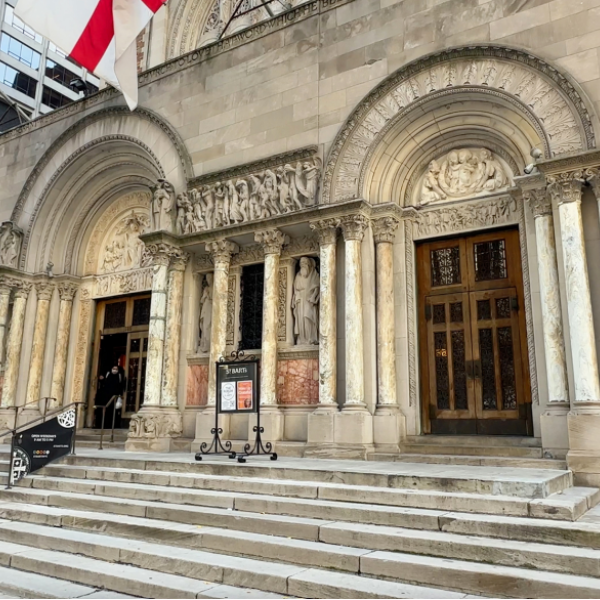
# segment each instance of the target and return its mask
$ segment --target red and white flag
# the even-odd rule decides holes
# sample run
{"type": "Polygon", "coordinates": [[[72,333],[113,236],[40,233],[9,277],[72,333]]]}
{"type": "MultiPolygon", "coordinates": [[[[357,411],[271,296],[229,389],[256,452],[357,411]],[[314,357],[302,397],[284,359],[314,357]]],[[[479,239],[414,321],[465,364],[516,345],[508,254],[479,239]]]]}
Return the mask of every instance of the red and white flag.
{"type": "Polygon", "coordinates": [[[23,21],[41,35],[47,38],[85,68],[94,73],[122,91],[131,110],[137,106],[138,98],[137,56],[136,39],[166,0],[19,0],[15,12],[23,21]]]}

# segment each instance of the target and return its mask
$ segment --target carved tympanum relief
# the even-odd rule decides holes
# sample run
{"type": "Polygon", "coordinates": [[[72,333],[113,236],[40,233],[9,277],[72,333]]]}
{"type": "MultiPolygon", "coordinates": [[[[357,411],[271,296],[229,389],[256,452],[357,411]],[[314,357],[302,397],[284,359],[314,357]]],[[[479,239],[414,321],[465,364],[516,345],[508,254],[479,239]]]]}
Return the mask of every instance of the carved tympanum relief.
{"type": "Polygon", "coordinates": [[[206,353],[210,352],[211,331],[212,321],[213,293],[213,273],[208,273],[203,277],[200,305],[199,330],[199,342],[197,351],[200,353],[206,353]]]}
{"type": "Polygon", "coordinates": [[[462,148],[453,150],[436,160],[431,161],[425,174],[419,190],[419,196],[416,200],[417,204],[426,205],[467,198],[475,196],[494,193],[508,188],[511,184],[511,179],[507,167],[488,149],[462,148]]]}
{"type": "Polygon", "coordinates": [[[292,300],[292,308],[294,319],[294,338],[296,345],[317,345],[319,341],[319,313],[320,291],[320,278],[316,268],[315,259],[308,257],[302,257],[299,262],[300,269],[294,278],[292,300]]]}
{"type": "Polygon", "coordinates": [[[23,238],[23,234],[21,230],[16,227],[11,221],[6,221],[0,227],[0,264],[17,268],[23,238]]]}
{"type": "Polygon", "coordinates": [[[149,226],[149,217],[141,211],[133,211],[120,221],[112,234],[107,240],[100,269],[100,273],[113,273],[146,266],[150,264],[144,243],[138,237],[147,231],[149,226]]]}
{"type": "Polygon", "coordinates": [[[321,172],[321,162],[317,157],[297,161],[294,165],[288,164],[262,170],[256,173],[237,178],[226,179],[198,187],[178,195],[176,202],[177,210],[176,226],[178,233],[185,234],[253,221],[300,210],[316,204],[321,172]]]}

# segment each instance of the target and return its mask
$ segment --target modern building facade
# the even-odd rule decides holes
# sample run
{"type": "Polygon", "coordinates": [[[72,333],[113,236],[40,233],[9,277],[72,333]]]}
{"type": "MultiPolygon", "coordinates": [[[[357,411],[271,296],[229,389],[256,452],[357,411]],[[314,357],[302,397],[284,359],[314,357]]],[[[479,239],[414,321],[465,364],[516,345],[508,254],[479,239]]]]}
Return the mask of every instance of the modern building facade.
{"type": "MultiPolygon", "coordinates": [[[[298,455],[362,457],[397,453],[406,435],[506,435],[539,437],[547,456],[565,457],[581,482],[600,485],[600,378],[598,373],[600,262],[598,111],[600,101],[599,6],[567,0],[507,1],[320,0],[276,9],[273,17],[254,11],[234,20],[222,39],[217,39],[233,11],[231,5],[172,0],[141,41],[140,108],[131,114],[115,90],[103,90],[0,137],[2,286],[0,292],[3,379],[0,415],[8,425],[18,405],[35,414],[40,397],[52,397],[54,405],[84,402],[87,408],[82,426],[91,426],[99,376],[117,361],[128,376],[124,415],[130,424],[128,448],[167,451],[210,439],[216,399],[216,362],[237,349],[260,358],[264,434],[280,451],[298,455]]],[[[252,434],[253,418],[236,415],[223,418],[224,438],[246,441],[252,434]]]]}

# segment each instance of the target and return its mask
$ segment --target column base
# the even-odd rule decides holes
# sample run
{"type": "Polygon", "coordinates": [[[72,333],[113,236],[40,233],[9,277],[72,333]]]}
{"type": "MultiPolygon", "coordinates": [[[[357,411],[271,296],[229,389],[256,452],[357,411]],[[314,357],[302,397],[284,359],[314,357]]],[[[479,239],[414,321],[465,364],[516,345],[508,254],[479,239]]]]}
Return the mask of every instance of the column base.
{"type": "Polygon", "coordinates": [[[568,414],[569,451],[567,457],[568,466],[573,471],[575,484],[587,486],[600,487],[600,442],[600,414],[589,414],[590,409],[582,408],[588,414],[582,414],[578,412],[572,412],[568,414]]]}
{"type": "Polygon", "coordinates": [[[334,421],[334,441],[336,444],[369,446],[373,446],[373,417],[365,408],[358,405],[353,405],[350,407],[346,407],[340,412],[335,414],[334,421]]]}
{"type": "Polygon", "coordinates": [[[308,417],[307,448],[312,447],[318,448],[321,445],[334,443],[334,426],[335,416],[338,412],[338,405],[321,405],[312,413],[308,417]]]}
{"type": "MultiPolygon", "coordinates": [[[[261,406],[261,412],[260,417],[261,425],[264,429],[264,433],[261,435],[263,442],[276,442],[284,439],[284,416],[281,410],[276,406],[261,406]]],[[[255,440],[256,434],[253,430],[257,423],[257,415],[254,413],[249,415],[248,426],[248,439],[251,444],[255,440]]]]}
{"type": "Polygon", "coordinates": [[[399,443],[406,437],[406,418],[397,406],[387,406],[383,405],[377,407],[373,420],[373,440],[377,451],[382,452],[386,452],[399,453],[399,443]]]}
{"type": "Polygon", "coordinates": [[[183,431],[182,413],[176,408],[170,407],[150,406],[144,407],[131,419],[129,432],[127,441],[125,445],[125,450],[131,452],[170,452],[176,449],[174,445],[174,440],[180,437],[183,431]]]}
{"type": "Polygon", "coordinates": [[[565,458],[569,448],[569,437],[567,421],[568,407],[566,406],[548,406],[548,408],[540,417],[540,422],[542,446],[545,458],[550,458],[561,459],[565,458]]]}
{"type": "MultiPolygon", "coordinates": [[[[210,432],[215,426],[215,407],[211,406],[198,413],[196,417],[195,438],[192,444],[193,451],[198,452],[204,442],[210,446],[215,436],[210,432]]],[[[221,414],[219,417],[219,427],[224,431],[220,436],[223,442],[230,440],[230,425],[231,417],[227,414],[221,414]]]]}

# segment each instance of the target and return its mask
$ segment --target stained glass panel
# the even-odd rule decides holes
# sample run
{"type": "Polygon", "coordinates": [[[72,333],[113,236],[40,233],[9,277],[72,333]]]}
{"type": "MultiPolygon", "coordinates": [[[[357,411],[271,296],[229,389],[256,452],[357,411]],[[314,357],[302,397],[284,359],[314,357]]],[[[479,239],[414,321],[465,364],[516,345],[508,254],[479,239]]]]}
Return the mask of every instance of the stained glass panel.
{"type": "Polygon", "coordinates": [[[501,377],[503,401],[502,406],[503,410],[513,410],[517,408],[517,396],[512,332],[512,327],[502,327],[497,330],[501,377]]]}
{"type": "Polygon", "coordinates": [[[437,332],[434,334],[435,354],[436,382],[437,392],[437,409],[444,410],[450,409],[450,391],[448,365],[447,336],[445,332],[437,332]]]}
{"type": "Polygon", "coordinates": [[[447,286],[461,283],[460,260],[460,251],[459,247],[453,247],[449,248],[441,249],[431,251],[431,279],[433,287],[447,286]]]}
{"type": "Polygon", "coordinates": [[[496,386],[494,354],[493,333],[493,329],[479,329],[479,345],[481,366],[482,394],[483,410],[497,410],[496,386]]]}
{"type": "Polygon", "coordinates": [[[466,375],[465,350],[465,340],[464,331],[454,331],[451,333],[452,345],[452,359],[454,383],[455,410],[468,410],[467,382],[466,375]]]}
{"type": "Polygon", "coordinates": [[[446,323],[446,309],[445,304],[439,304],[433,306],[433,324],[442,324],[446,323]]]}
{"type": "Polygon", "coordinates": [[[248,266],[243,268],[241,280],[241,346],[244,350],[261,348],[262,344],[263,300],[264,292],[264,264],[259,264],[248,266]]]}
{"type": "Polygon", "coordinates": [[[497,318],[511,318],[511,298],[496,298],[496,314],[497,318]]]}
{"type": "Polygon", "coordinates": [[[477,312],[479,321],[486,320],[491,320],[491,308],[489,300],[477,300],[477,312]]]}
{"type": "Polygon", "coordinates": [[[508,277],[507,266],[506,245],[504,240],[495,240],[493,241],[483,242],[474,244],[475,277],[476,281],[482,281],[504,279],[508,277]]]}
{"type": "Polygon", "coordinates": [[[463,306],[462,302],[458,302],[450,304],[450,319],[452,323],[463,323],[463,306]]]}

